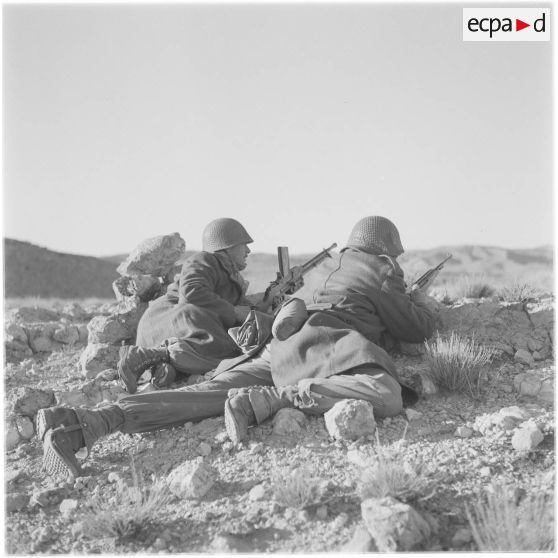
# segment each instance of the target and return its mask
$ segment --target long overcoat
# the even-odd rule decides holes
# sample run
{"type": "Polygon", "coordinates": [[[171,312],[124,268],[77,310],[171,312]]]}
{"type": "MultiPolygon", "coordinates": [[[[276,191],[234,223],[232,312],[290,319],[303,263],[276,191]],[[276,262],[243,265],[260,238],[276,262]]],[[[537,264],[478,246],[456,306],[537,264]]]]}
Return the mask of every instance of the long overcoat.
{"type": "Polygon", "coordinates": [[[204,372],[217,365],[220,360],[233,357],[240,354],[240,350],[228,333],[228,329],[236,324],[234,305],[250,304],[245,298],[246,283],[234,269],[230,260],[226,254],[219,253],[199,252],[190,257],[183,265],[179,278],[168,288],[166,294],[151,303],[139,322],[136,340],[137,345],[147,347],[157,346],[167,339],[179,338],[185,354],[179,359],[185,371],[204,372]]]}
{"type": "Polygon", "coordinates": [[[429,307],[407,294],[402,270],[396,260],[388,256],[370,254],[357,249],[347,248],[342,253],[338,267],[327,279],[322,289],[315,294],[314,301],[318,303],[331,303],[331,309],[312,313],[299,331],[284,341],[271,340],[271,366],[274,383],[279,386],[293,384],[304,378],[325,377],[344,372],[361,365],[370,364],[386,370],[397,379],[395,364],[384,349],[389,337],[408,342],[419,343],[432,335],[435,323],[435,315],[429,307]]]}

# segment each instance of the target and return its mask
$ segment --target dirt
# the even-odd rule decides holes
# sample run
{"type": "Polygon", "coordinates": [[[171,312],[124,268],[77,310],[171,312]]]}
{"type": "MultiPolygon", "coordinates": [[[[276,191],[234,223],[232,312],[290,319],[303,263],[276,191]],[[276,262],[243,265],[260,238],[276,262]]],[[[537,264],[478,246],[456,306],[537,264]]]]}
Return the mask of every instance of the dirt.
{"type": "MultiPolygon", "coordinates": [[[[356,448],[365,453],[377,444],[376,435],[354,441],[333,441],[326,430],[323,417],[309,417],[299,436],[275,436],[270,421],[250,429],[248,440],[234,447],[228,440],[222,417],[159,432],[129,435],[115,433],[97,443],[84,465],[87,478],[69,482],[51,478],[41,469],[42,447],[36,436],[6,454],[8,478],[7,492],[13,499],[18,493],[24,502],[34,492],[54,488],[52,499],[40,505],[25,504],[18,510],[6,514],[6,551],[11,554],[56,553],[167,553],[232,552],[301,553],[342,551],[361,522],[359,487],[360,469],[349,457],[356,448]],[[145,522],[135,534],[125,537],[91,537],[84,519],[88,503],[100,496],[111,505],[118,506],[116,474],[127,484],[133,484],[132,463],[148,487],[156,478],[164,478],[175,467],[208,451],[205,462],[217,471],[217,481],[199,501],[174,498],[154,512],[151,521],[145,522]],[[274,475],[301,463],[308,467],[319,488],[315,501],[302,510],[283,505],[274,494],[274,475]],[[77,500],[77,508],[67,515],[59,510],[63,500],[77,500]],[[257,485],[263,485],[258,497],[249,492],[257,485]]],[[[509,359],[493,362],[479,398],[475,399],[463,394],[438,394],[422,397],[412,410],[421,413],[409,421],[406,414],[377,421],[377,437],[384,448],[399,442],[406,453],[430,463],[437,476],[434,490],[412,504],[436,529],[422,550],[478,550],[473,540],[452,542],[457,530],[469,527],[464,510],[492,480],[502,479],[513,483],[520,492],[553,489],[554,477],[553,404],[531,397],[519,396],[513,387],[513,377],[528,368],[509,359]],[[477,417],[514,405],[524,408],[550,426],[542,443],[528,454],[516,452],[507,437],[498,440],[475,432],[467,439],[455,435],[458,427],[471,426],[477,417]]],[[[7,365],[5,373],[6,397],[19,386],[59,390],[75,389],[84,381],[76,367],[81,349],[75,348],[7,365]]],[[[417,386],[417,371],[425,365],[422,356],[393,355],[403,377],[417,386]]],[[[553,361],[538,362],[534,367],[554,374],[553,361]]]]}

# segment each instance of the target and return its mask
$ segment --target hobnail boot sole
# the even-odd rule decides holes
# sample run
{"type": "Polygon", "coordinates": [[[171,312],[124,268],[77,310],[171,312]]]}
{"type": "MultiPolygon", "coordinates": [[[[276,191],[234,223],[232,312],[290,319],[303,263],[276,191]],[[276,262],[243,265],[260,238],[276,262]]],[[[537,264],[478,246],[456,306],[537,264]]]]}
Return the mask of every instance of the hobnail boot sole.
{"type": "Polygon", "coordinates": [[[130,377],[130,373],[125,372],[124,369],[125,364],[124,363],[127,355],[129,351],[129,346],[125,346],[120,348],[119,353],[119,360],[117,368],[121,386],[125,390],[130,394],[134,394],[137,390],[137,382],[134,376],[130,377]]]}
{"type": "Polygon", "coordinates": [[[69,440],[60,429],[53,430],[49,429],[46,433],[43,442],[43,467],[50,475],[75,478],[82,475],[82,471],[75,457],[71,444],[69,440]]]}
{"type": "Polygon", "coordinates": [[[37,412],[36,419],[36,432],[37,436],[41,442],[44,440],[45,435],[48,430],[54,428],[54,421],[49,419],[53,418],[52,417],[52,413],[47,409],[41,409],[37,412]]]}
{"type": "Polygon", "coordinates": [[[238,444],[246,438],[247,434],[246,430],[242,427],[236,419],[230,405],[230,401],[228,399],[225,403],[224,411],[225,425],[227,433],[229,437],[233,444],[238,444]]]}

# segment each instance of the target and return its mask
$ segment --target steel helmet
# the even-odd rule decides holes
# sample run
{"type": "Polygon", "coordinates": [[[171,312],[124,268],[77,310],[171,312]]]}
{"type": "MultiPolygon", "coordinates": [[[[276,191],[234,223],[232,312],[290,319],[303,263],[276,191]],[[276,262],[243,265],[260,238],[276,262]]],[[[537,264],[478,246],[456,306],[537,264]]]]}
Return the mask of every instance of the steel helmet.
{"type": "Polygon", "coordinates": [[[205,228],[202,235],[202,250],[208,252],[213,252],[230,248],[239,244],[245,244],[252,243],[253,239],[249,235],[241,223],[234,219],[230,218],[219,218],[210,222],[205,228]]]}
{"type": "Polygon", "coordinates": [[[397,228],[389,219],[379,216],[370,216],[362,219],[357,222],[352,230],[347,243],[347,247],[359,248],[377,254],[385,254],[394,257],[401,255],[404,251],[397,228]]]}

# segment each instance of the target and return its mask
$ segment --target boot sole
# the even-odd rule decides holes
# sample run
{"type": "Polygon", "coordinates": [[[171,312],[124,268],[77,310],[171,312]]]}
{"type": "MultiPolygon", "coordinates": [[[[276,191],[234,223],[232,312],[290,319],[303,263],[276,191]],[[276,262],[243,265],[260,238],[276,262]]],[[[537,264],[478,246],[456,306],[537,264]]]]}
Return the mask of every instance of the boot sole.
{"type": "Polygon", "coordinates": [[[130,346],[125,346],[120,348],[119,353],[119,360],[117,368],[118,374],[120,381],[121,386],[129,393],[132,394],[136,393],[137,389],[137,383],[135,378],[130,379],[124,371],[124,362],[128,352],[130,346]]]}
{"type": "Polygon", "coordinates": [[[225,425],[227,433],[229,437],[233,444],[237,444],[244,440],[246,436],[242,431],[238,423],[234,417],[234,414],[231,409],[229,399],[225,403],[224,411],[225,425]]]}
{"type": "Polygon", "coordinates": [[[54,428],[54,422],[48,418],[53,414],[47,409],[41,409],[37,412],[36,419],[36,432],[37,436],[41,442],[44,441],[44,438],[47,431],[54,428]]]}
{"type": "Polygon", "coordinates": [[[75,478],[82,475],[82,471],[75,457],[70,443],[58,429],[54,430],[48,429],[44,437],[43,444],[43,466],[48,473],[53,476],[59,476],[75,478]]]}

